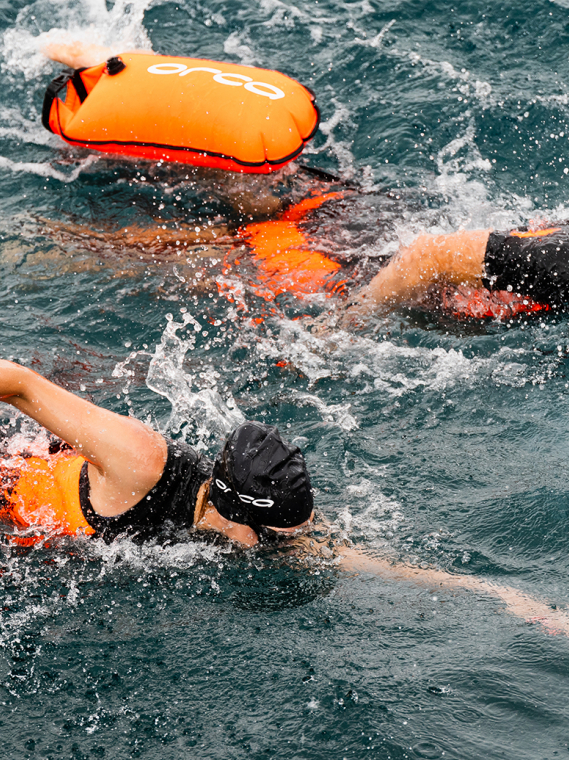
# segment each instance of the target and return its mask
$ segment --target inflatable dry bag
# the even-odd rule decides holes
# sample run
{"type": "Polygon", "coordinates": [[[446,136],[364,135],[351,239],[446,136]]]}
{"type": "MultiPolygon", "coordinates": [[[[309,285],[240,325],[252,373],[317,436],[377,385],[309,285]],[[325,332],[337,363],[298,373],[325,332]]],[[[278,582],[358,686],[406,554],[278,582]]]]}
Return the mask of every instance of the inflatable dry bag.
{"type": "Polygon", "coordinates": [[[268,173],[281,167],[299,155],[318,128],[319,114],[310,91],[294,80],[278,72],[207,60],[128,53],[91,68],[67,70],[54,79],[48,88],[44,101],[42,120],[45,127],[73,145],[111,153],[252,173],[268,173]]]}

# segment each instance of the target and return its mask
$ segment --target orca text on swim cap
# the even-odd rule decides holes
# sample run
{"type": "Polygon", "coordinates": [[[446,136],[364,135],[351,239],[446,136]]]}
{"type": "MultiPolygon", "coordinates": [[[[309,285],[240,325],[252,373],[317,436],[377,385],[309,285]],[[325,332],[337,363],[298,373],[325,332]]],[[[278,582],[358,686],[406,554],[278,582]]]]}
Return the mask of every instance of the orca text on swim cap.
{"type": "Polygon", "coordinates": [[[147,70],[149,73],[162,75],[177,74],[180,76],[185,76],[194,72],[208,72],[214,75],[213,78],[217,83],[230,86],[242,86],[247,90],[252,93],[266,97],[272,100],[280,99],[285,97],[285,93],[277,87],[268,83],[257,81],[248,76],[234,73],[224,73],[218,69],[207,67],[201,67],[189,68],[185,65],[180,63],[162,63],[150,66],[147,70]]]}
{"type": "MultiPolygon", "coordinates": [[[[269,508],[274,505],[274,501],[270,499],[257,499],[254,497],[236,492],[239,500],[247,504],[251,504],[254,506],[264,508],[269,508]]],[[[218,488],[224,493],[231,491],[232,489],[219,479],[216,479],[215,482],[218,488]]]]}

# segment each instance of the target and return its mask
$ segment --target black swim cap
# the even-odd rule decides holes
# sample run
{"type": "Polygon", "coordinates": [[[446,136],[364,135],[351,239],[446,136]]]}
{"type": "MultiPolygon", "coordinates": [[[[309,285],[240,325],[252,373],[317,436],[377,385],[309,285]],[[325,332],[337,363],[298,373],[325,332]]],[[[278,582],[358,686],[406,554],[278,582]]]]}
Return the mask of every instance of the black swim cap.
{"type": "Polygon", "coordinates": [[[281,528],[296,527],[309,519],[313,510],[313,499],[310,482],[304,458],[299,448],[283,441],[276,427],[257,422],[245,422],[230,434],[214,465],[208,498],[224,518],[238,523],[248,525],[257,531],[262,525],[281,528]]]}

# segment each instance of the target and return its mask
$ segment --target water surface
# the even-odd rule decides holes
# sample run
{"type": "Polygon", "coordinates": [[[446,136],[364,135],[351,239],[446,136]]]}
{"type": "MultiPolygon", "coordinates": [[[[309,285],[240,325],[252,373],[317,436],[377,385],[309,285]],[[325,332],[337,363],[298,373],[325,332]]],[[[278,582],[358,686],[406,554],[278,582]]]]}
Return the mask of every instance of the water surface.
{"type": "MultiPolygon", "coordinates": [[[[154,231],[159,224],[239,229],[252,209],[235,201],[295,203],[314,190],[354,188],[305,222],[320,249],[351,263],[352,287],[418,232],[515,225],[537,219],[567,219],[569,80],[568,3],[562,2],[353,2],[261,0],[257,2],[5,2],[2,7],[0,145],[1,352],[116,412],[129,412],[212,453],[239,415],[274,423],[305,449],[321,512],[336,530],[369,552],[507,583],[565,609],[567,602],[568,337],[565,317],[468,324],[420,310],[402,309],[360,332],[314,336],[303,318],[340,305],[320,295],[301,300],[286,294],[269,303],[259,294],[249,262],[227,270],[232,244],[131,248],[117,234],[128,226],[154,231]],[[118,51],[133,46],[280,69],[315,90],[323,117],[321,131],[297,164],[270,178],[234,177],[91,155],[65,145],[40,126],[43,91],[59,68],[40,55],[43,42],[68,36],[110,44],[118,51]],[[304,170],[307,165],[338,175],[339,183],[322,182],[304,170]]],[[[567,756],[567,640],[509,615],[490,597],[386,581],[269,551],[230,553],[227,547],[182,538],[166,546],[55,542],[29,550],[1,549],[0,731],[6,758],[382,758],[550,758],[567,756]]],[[[44,446],[36,428],[5,409],[1,417],[9,446],[44,446]]]]}

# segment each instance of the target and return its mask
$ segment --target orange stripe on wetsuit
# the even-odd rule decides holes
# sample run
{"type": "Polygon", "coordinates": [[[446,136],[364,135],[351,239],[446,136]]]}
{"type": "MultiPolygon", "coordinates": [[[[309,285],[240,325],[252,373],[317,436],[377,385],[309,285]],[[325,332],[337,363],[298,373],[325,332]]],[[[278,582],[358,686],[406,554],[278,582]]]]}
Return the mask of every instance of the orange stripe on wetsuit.
{"type": "Polygon", "coordinates": [[[541,237],[551,235],[561,231],[562,227],[555,227],[551,228],[537,230],[532,230],[522,231],[514,230],[510,232],[510,236],[521,238],[526,238],[541,237]]]}
{"type": "Polygon", "coordinates": [[[3,491],[3,501],[5,505],[0,511],[0,521],[14,526],[16,533],[9,538],[20,546],[34,543],[40,536],[17,536],[17,530],[37,529],[61,535],[94,534],[94,529],[86,522],[81,509],[79,495],[79,479],[82,466],[85,461],[82,457],[59,454],[47,459],[40,457],[23,458],[20,468],[20,476],[15,485],[3,491]]]}
{"type": "Polygon", "coordinates": [[[243,230],[243,238],[248,242],[253,257],[257,265],[259,281],[266,287],[265,297],[272,298],[282,293],[289,292],[301,297],[306,294],[323,292],[329,295],[340,292],[345,286],[345,281],[338,282],[335,278],[341,267],[339,263],[332,260],[324,253],[313,248],[309,236],[299,228],[298,224],[310,211],[318,208],[325,202],[333,198],[342,197],[342,193],[332,192],[326,194],[309,197],[284,212],[278,220],[251,224],[243,230]]]}

